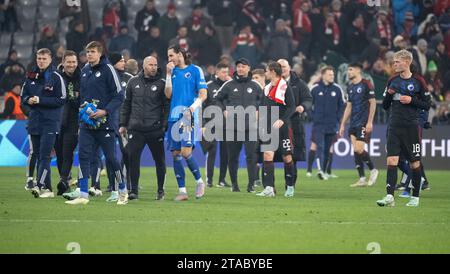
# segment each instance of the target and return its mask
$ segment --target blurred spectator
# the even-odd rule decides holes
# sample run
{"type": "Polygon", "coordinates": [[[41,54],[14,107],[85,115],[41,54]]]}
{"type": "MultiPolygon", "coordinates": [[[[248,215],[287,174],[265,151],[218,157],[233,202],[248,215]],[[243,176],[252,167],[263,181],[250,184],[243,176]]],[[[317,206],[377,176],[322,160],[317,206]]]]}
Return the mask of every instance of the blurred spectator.
{"type": "Polygon", "coordinates": [[[443,42],[439,42],[436,46],[436,48],[432,56],[431,57],[432,61],[433,59],[437,65],[439,72],[440,70],[441,75],[445,75],[450,69],[450,57],[447,53],[445,45],[443,42]]]}
{"type": "Polygon", "coordinates": [[[108,2],[104,9],[103,14],[103,27],[106,33],[109,38],[115,37],[118,33],[119,32],[120,20],[120,15],[119,17],[120,10],[120,6],[119,2],[115,1],[111,1],[109,2],[108,2]]]}
{"type": "Polygon", "coordinates": [[[420,75],[425,75],[427,68],[428,64],[427,51],[428,44],[426,40],[422,39],[419,39],[416,46],[413,46],[412,52],[414,61],[417,63],[419,70],[420,75]]]}
{"type": "Polygon", "coordinates": [[[209,81],[213,81],[215,80],[216,66],[212,64],[208,64],[207,66],[206,64],[206,67],[205,80],[207,84],[209,81]]]}
{"type": "Polygon", "coordinates": [[[0,65],[0,79],[2,78],[4,74],[6,69],[10,66],[14,64],[19,64],[24,71],[25,69],[25,67],[19,62],[18,57],[17,51],[13,49],[8,54],[8,56],[6,60],[3,64],[0,65]]]}
{"type": "Polygon", "coordinates": [[[21,100],[20,97],[22,86],[22,84],[17,84],[13,86],[11,90],[6,93],[5,98],[4,105],[4,109],[3,113],[0,113],[0,119],[6,119],[25,120],[26,118],[21,108],[21,103],[20,105],[21,100]]]}
{"type": "Polygon", "coordinates": [[[336,17],[333,13],[329,13],[326,18],[326,19],[322,33],[320,43],[320,48],[321,46],[320,52],[322,56],[325,55],[325,54],[328,50],[339,51],[340,45],[341,35],[341,31],[339,25],[336,21],[336,17]]]}
{"type": "Polygon", "coordinates": [[[124,49],[119,53],[121,53],[123,60],[124,58],[125,64],[130,58],[131,60],[131,54],[130,50],[126,49],[124,49]]]}
{"type": "Polygon", "coordinates": [[[406,12],[404,16],[404,21],[402,25],[402,31],[398,34],[400,34],[407,40],[412,41],[416,41],[417,35],[417,28],[418,30],[416,23],[415,23],[413,14],[410,12],[406,12]]]}
{"type": "Polygon", "coordinates": [[[25,79],[25,71],[23,67],[18,63],[11,63],[6,69],[4,74],[0,80],[0,96],[4,94],[6,92],[12,90],[15,85],[22,85],[25,79]]]}
{"type": "Polygon", "coordinates": [[[16,6],[16,1],[14,0],[0,0],[0,33],[3,32],[13,32],[17,31],[21,29],[18,19],[15,6],[16,6]]]}
{"type": "Polygon", "coordinates": [[[434,38],[442,35],[436,16],[433,14],[429,14],[423,22],[419,25],[418,29],[417,34],[419,38],[422,38],[428,41],[432,41],[434,38]]]}
{"type": "Polygon", "coordinates": [[[208,13],[212,16],[213,20],[218,36],[220,42],[225,50],[227,50],[230,48],[233,37],[233,24],[236,18],[238,11],[238,7],[235,0],[210,0],[207,5],[208,9],[208,13]]]}
{"type": "Polygon", "coordinates": [[[419,14],[419,7],[414,3],[418,1],[404,0],[392,0],[392,4],[394,15],[394,20],[395,30],[397,34],[402,34],[404,31],[405,25],[404,27],[404,22],[408,20],[412,20],[414,23],[414,17],[417,17],[419,14]]]}
{"type": "Polygon", "coordinates": [[[123,0],[107,0],[104,7],[103,12],[104,14],[107,8],[108,9],[112,4],[117,5],[117,8],[116,10],[118,17],[119,15],[120,23],[128,24],[128,10],[123,0]]]}
{"type": "Polygon", "coordinates": [[[139,72],[139,65],[137,60],[133,59],[129,59],[126,63],[125,67],[125,71],[128,73],[129,73],[134,76],[136,76],[139,72]]]}
{"type": "Polygon", "coordinates": [[[41,35],[40,39],[37,44],[37,49],[46,48],[47,48],[51,51],[53,56],[55,56],[56,51],[58,46],[59,46],[59,41],[58,36],[55,32],[55,31],[54,27],[48,24],[45,24],[41,30],[41,35]]]}
{"type": "Polygon", "coordinates": [[[135,45],[136,41],[135,41],[134,37],[129,34],[129,28],[126,23],[121,23],[119,36],[118,35],[112,39],[109,45],[109,51],[112,52],[120,52],[125,49],[129,50],[130,52],[134,52],[135,50],[135,45]]]}
{"type": "Polygon", "coordinates": [[[365,31],[364,20],[360,13],[353,21],[351,27],[347,30],[346,37],[347,51],[347,55],[351,63],[352,62],[357,62],[361,54],[368,45],[368,41],[367,40],[365,31]]]}
{"type": "Polygon", "coordinates": [[[183,25],[178,29],[178,34],[176,37],[169,41],[169,46],[174,45],[179,45],[180,47],[181,48],[187,51],[189,51],[192,47],[192,41],[190,37],[188,37],[188,29],[187,27],[183,25]]]}
{"type": "Polygon", "coordinates": [[[52,58],[52,63],[55,67],[59,67],[60,64],[62,64],[62,60],[66,49],[63,45],[59,45],[56,50],[56,52],[54,56],[52,58]]]}
{"type": "Polygon", "coordinates": [[[79,52],[83,51],[88,42],[88,36],[85,30],[84,26],[82,22],[77,20],[72,23],[69,31],[66,35],[66,46],[68,50],[72,50],[78,54],[79,52]]]}
{"type": "Polygon", "coordinates": [[[82,50],[84,51],[81,51],[78,55],[79,66],[81,69],[86,65],[88,61],[87,58],[86,51],[82,50]]]}
{"type": "Polygon", "coordinates": [[[450,29],[450,7],[448,6],[447,5],[446,9],[445,13],[444,13],[440,16],[438,21],[440,28],[441,29],[443,33],[447,33],[450,29]]]}
{"type": "Polygon", "coordinates": [[[375,62],[375,61],[379,59],[383,60],[385,56],[384,56],[386,52],[387,52],[389,48],[389,44],[386,38],[382,38],[381,40],[376,43],[377,42],[371,42],[367,48],[365,48],[360,57],[359,60],[363,65],[363,69],[369,70],[375,62]]]}
{"type": "Polygon", "coordinates": [[[258,10],[258,8],[254,0],[248,0],[243,3],[241,14],[237,17],[237,24],[238,30],[245,26],[249,25],[251,27],[252,33],[256,36],[261,40],[264,33],[266,29],[266,25],[265,21],[263,17],[258,10]]]}
{"type": "Polygon", "coordinates": [[[436,64],[432,59],[428,64],[427,71],[428,72],[424,75],[428,85],[428,89],[431,93],[435,101],[439,102],[444,100],[444,98],[442,94],[443,87],[443,83],[441,80],[440,73],[436,64]]]}
{"type": "Polygon", "coordinates": [[[192,39],[193,43],[190,51],[194,59],[197,59],[199,54],[199,48],[205,46],[201,44],[206,40],[205,33],[205,28],[207,25],[211,25],[211,20],[205,16],[204,16],[203,12],[203,8],[199,5],[195,5],[191,16],[186,19],[184,25],[186,25],[188,29],[188,36],[192,39]]]}
{"type": "Polygon", "coordinates": [[[204,29],[204,34],[203,36],[197,45],[198,47],[198,53],[197,60],[199,65],[204,66],[211,64],[216,64],[218,61],[222,53],[222,46],[219,40],[214,28],[210,25],[206,25],[204,29]]]}
{"type": "Polygon", "coordinates": [[[86,33],[90,32],[91,24],[89,10],[89,5],[88,0],[71,1],[64,0],[60,0],[59,5],[59,19],[63,19],[67,17],[72,17],[74,21],[77,20],[82,22],[86,33]]]}
{"type": "Polygon", "coordinates": [[[394,51],[398,51],[403,49],[407,49],[409,45],[405,38],[401,35],[398,35],[394,38],[393,43],[393,49],[394,51]]]}
{"type": "Polygon", "coordinates": [[[293,21],[294,39],[298,42],[299,46],[299,50],[305,54],[309,54],[309,52],[312,36],[312,24],[310,19],[309,14],[311,7],[308,1],[301,2],[303,1],[296,1],[302,4],[292,12],[294,12],[293,21]]]}
{"type": "Polygon", "coordinates": [[[290,60],[293,52],[292,47],[292,38],[286,29],[285,21],[282,19],[277,19],[275,25],[275,30],[270,36],[269,40],[265,49],[266,59],[269,60],[276,61],[282,59],[290,60]]]}
{"type": "Polygon", "coordinates": [[[250,63],[252,68],[259,64],[261,53],[262,48],[259,40],[252,32],[250,25],[242,27],[242,28],[237,36],[233,40],[230,50],[232,56],[235,61],[241,58],[246,58],[250,63]]]}
{"type": "Polygon", "coordinates": [[[140,40],[141,35],[145,35],[150,29],[152,26],[156,26],[160,17],[160,15],[158,11],[157,11],[155,7],[154,0],[147,0],[147,1],[144,7],[138,12],[136,16],[134,25],[136,30],[138,31],[138,40],[140,40]]]}
{"type": "Polygon", "coordinates": [[[178,17],[176,15],[176,8],[175,4],[171,3],[169,3],[167,8],[167,12],[159,19],[158,24],[161,34],[161,38],[164,42],[167,47],[168,45],[170,40],[176,37],[178,29],[179,29],[180,25],[178,17]]]}
{"type": "Polygon", "coordinates": [[[153,51],[156,52],[159,58],[164,58],[167,54],[166,52],[167,48],[164,42],[160,36],[160,31],[157,26],[153,26],[147,34],[141,36],[141,40],[138,41],[137,48],[137,56],[140,61],[149,56],[150,56],[153,51]]]}
{"type": "Polygon", "coordinates": [[[378,44],[382,38],[385,38],[388,43],[388,48],[392,48],[392,43],[394,36],[393,26],[388,16],[388,12],[384,9],[380,9],[377,13],[375,20],[370,23],[367,30],[367,39],[372,42],[378,44]]]}

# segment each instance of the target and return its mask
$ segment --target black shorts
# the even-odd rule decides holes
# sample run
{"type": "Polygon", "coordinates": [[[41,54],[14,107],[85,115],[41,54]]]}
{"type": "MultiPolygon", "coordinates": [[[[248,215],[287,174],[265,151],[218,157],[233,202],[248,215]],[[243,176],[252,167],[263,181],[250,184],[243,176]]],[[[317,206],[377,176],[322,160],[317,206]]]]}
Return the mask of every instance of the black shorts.
{"type": "MultiPolygon", "coordinates": [[[[292,135],[292,130],[290,126],[286,125],[283,125],[279,130],[279,135],[278,145],[276,150],[265,150],[268,151],[273,151],[278,153],[282,155],[282,156],[293,155],[294,151],[294,145],[292,135]]],[[[267,141],[265,142],[261,142],[262,145],[266,145],[271,143],[271,141],[267,141]]],[[[261,150],[264,151],[263,147],[261,147],[261,150]]]]}
{"type": "Polygon", "coordinates": [[[359,127],[353,127],[349,128],[349,137],[353,135],[354,136],[356,137],[356,140],[368,143],[370,142],[370,133],[366,133],[366,131],[365,127],[361,127],[363,126],[359,127]]]}
{"type": "Polygon", "coordinates": [[[420,161],[422,152],[421,147],[421,128],[418,126],[409,127],[397,128],[389,127],[387,135],[387,156],[398,156],[402,155],[410,162],[420,161]]]}

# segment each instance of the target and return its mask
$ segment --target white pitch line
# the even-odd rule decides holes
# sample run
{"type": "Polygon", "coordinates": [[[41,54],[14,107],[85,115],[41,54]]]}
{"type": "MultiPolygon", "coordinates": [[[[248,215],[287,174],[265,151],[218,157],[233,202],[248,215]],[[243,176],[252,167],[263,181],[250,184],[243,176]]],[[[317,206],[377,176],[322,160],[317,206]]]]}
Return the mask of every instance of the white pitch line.
{"type": "Polygon", "coordinates": [[[0,221],[2,223],[34,223],[38,222],[43,223],[104,223],[119,224],[123,223],[128,224],[128,223],[139,224],[168,224],[172,223],[181,224],[240,224],[244,223],[249,224],[292,224],[294,225],[311,224],[345,225],[449,225],[449,223],[440,222],[436,223],[420,222],[361,222],[341,221],[343,222],[335,221],[319,221],[315,222],[311,221],[219,221],[214,221],[176,220],[171,221],[157,220],[138,221],[130,220],[80,220],[70,219],[66,220],[48,219],[4,219],[0,221]]]}

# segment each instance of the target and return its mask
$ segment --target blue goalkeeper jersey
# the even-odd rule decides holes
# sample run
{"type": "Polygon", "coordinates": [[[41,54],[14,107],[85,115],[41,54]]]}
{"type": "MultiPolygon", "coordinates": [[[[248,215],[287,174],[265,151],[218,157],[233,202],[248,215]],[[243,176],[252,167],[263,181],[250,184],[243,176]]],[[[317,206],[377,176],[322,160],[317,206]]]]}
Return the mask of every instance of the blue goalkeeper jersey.
{"type": "Polygon", "coordinates": [[[207,89],[207,87],[203,71],[200,67],[191,64],[183,69],[175,67],[172,74],[172,96],[171,100],[170,113],[168,121],[170,122],[174,122],[178,121],[180,117],[184,110],[192,105],[198,96],[200,89],[207,89]]]}

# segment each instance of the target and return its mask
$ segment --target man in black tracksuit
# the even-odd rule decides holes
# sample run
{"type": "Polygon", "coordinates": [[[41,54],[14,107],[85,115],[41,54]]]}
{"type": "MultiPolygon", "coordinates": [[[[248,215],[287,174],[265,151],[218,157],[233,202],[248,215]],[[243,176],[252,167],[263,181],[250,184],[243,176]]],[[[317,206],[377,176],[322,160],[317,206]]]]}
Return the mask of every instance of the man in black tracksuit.
{"type": "Polygon", "coordinates": [[[74,51],[65,51],[63,58],[63,63],[59,72],[64,79],[67,89],[67,100],[64,106],[61,124],[61,129],[56,141],[55,148],[57,159],[57,164],[60,177],[60,181],[57,186],[58,190],[57,195],[61,195],[69,189],[69,178],[74,156],[74,151],[78,143],[78,133],[79,127],[78,116],[80,104],[79,95],[80,88],[81,70],[78,66],[77,55],[74,51]]]}
{"type": "Polygon", "coordinates": [[[169,102],[166,98],[164,93],[165,87],[165,81],[162,77],[162,73],[160,68],[158,68],[157,59],[153,57],[147,57],[144,61],[144,70],[129,80],[126,90],[126,98],[121,111],[120,126],[119,133],[128,135],[128,140],[127,148],[129,155],[129,162],[130,168],[129,172],[131,179],[131,192],[129,198],[131,200],[138,198],[138,186],[140,174],[140,162],[141,154],[146,144],[149,148],[156,165],[158,188],[156,200],[160,200],[164,199],[164,187],[166,171],[164,144],[164,136],[167,125],[169,109],[169,102]]]}
{"type": "MultiPolygon", "coordinates": [[[[290,124],[293,134],[293,145],[294,151],[293,156],[294,166],[296,167],[296,161],[306,161],[306,148],[305,135],[304,122],[306,113],[310,111],[312,107],[312,98],[311,93],[306,83],[298,77],[296,73],[292,71],[289,62],[283,58],[278,61],[282,68],[282,76],[288,83],[293,92],[296,107],[296,111],[291,118],[290,124]]],[[[297,179],[297,168],[294,170],[294,187],[297,179]]]]}
{"type": "Polygon", "coordinates": [[[237,179],[240,152],[243,144],[245,145],[247,169],[248,173],[248,181],[247,192],[254,192],[254,183],[256,176],[256,160],[257,132],[257,122],[256,117],[250,117],[252,113],[246,114],[245,120],[239,122],[236,116],[229,112],[236,107],[243,107],[244,109],[251,107],[255,107],[254,115],[259,105],[261,97],[262,91],[260,86],[257,82],[252,80],[252,76],[250,70],[250,64],[247,59],[242,58],[236,61],[236,66],[237,70],[234,75],[232,80],[225,83],[219,91],[217,97],[217,101],[224,111],[226,119],[226,136],[233,136],[232,140],[226,138],[228,150],[229,164],[229,171],[232,184],[232,192],[240,192],[237,179]],[[238,122],[242,124],[238,128],[238,122]],[[246,138],[237,138],[240,136],[246,138]]]}
{"type": "MultiPolygon", "coordinates": [[[[213,180],[214,170],[217,148],[217,143],[221,144],[220,145],[220,173],[219,178],[218,187],[229,187],[229,185],[225,182],[225,178],[228,164],[228,155],[227,151],[226,144],[223,140],[218,140],[208,141],[203,138],[200,144],[204,153],[207,154],[207,168],[206,172],[207,178],[207,186],[212,188],[213,184],[213,180]]],[[[207,99],[203,104],[203,112],[210,106],[217,106],[218,104],[216,99],[218,92],[224,83],[228,80],[230,80],[229,71],[228,65],[222,63],[218,63],[216,67],[216,74],[213,80],[207,83],[208,88],[208,92],[207,99]]],[[[203,127],[213,118],[203,118],[203,127]]],[[[225,127],[222,128],[225,130],[225,127]]]]}

